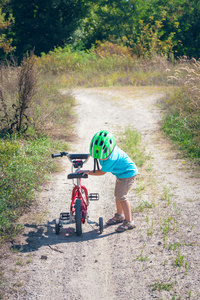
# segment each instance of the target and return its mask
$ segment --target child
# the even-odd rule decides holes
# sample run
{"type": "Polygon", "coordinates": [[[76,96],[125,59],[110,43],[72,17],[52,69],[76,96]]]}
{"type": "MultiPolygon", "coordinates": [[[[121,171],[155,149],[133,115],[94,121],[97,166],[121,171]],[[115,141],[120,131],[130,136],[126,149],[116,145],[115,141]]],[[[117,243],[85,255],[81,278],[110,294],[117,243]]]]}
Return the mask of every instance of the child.
{"type": "Polygon", "coordinates": [[[135,164],[126,153],[117,147],[115,138],[110,132],[102,130],[96,133],[92,139],[90,145],[90,154],[95,160],[99,159],[100,164],[102,168],[98,170],[81,170],[78,172],[85,174],[98,176],[103,175],[107,172],[111,172],[112,174],[116,176],[115,193],[115,197],[117,213],[110,219],[105,223],[108,225],[112,225],[122,223],[116,230],[117,232],[121,232],[132,229],[136,227],[133,220],[132,220],[130,204],[127,199],[127,195],[130,188],[131,187],[138,172],[137,168],[135,164]]]}

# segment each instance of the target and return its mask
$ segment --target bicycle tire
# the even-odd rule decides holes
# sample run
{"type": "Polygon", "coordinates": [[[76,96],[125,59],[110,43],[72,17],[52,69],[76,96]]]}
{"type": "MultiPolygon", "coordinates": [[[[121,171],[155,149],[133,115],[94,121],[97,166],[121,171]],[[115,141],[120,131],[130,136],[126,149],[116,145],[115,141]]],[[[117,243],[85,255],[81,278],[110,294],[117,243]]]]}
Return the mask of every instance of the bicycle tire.
{"type": "Polygon", "coordinates": [[[59,235],[60,229],[60,219],[56,219],[55,224],[55,229],[56,235],[59,235]]]}
{"type": "Polygon", "coordinates": [[[81,204],[81,200],[79,199],[76,200],[75,209],[75,216],[76,230],[76,234],[79,236],[81,236],[82,232],[82,219],[81,204]]]}
{"type": "Polygon", "coordinates": [[[101,235],[103,231],[103,218],[101,217],[99,217],[99,229],[101,235]]]}

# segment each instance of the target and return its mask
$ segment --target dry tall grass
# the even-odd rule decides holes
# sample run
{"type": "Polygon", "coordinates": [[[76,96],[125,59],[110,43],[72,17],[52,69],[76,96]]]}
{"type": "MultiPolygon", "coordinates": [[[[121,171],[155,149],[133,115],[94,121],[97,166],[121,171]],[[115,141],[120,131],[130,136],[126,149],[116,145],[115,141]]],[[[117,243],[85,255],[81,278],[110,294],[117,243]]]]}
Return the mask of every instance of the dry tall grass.
{"type": "Polygon", "coordinates": [[[168,77],[169,81],[175,84],[171,94],[165,102],[165,106],[167,110],[166,122],[164,126],[166,131],[175,141],[177,140],[183,149],[187,151],[193,157],[200,158],[200,61],[193,59],[188,59],[185,57],[180,59],[179,64],[175,71],[173,76],[168,77]]]}

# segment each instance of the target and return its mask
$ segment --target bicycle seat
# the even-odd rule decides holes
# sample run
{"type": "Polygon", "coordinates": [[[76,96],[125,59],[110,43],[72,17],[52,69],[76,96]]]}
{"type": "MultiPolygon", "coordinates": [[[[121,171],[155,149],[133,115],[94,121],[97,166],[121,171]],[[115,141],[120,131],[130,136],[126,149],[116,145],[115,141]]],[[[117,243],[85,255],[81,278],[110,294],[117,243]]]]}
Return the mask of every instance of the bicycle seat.
{"type": "Polygon", "coordinates": [[[85,160],[89,158],[90,156],[90,154],[68,154],[68,158],[72,161],[75,159],[85,159],[85,160]]]}
{"type": "Polygon", "coordinates": [[[87,174],[83,175],[82,173],[78,174],[79,173],[71,173],[69,174],[68,174],[67,178],[70,179],[88,178],[88,175],[87,174]]]}

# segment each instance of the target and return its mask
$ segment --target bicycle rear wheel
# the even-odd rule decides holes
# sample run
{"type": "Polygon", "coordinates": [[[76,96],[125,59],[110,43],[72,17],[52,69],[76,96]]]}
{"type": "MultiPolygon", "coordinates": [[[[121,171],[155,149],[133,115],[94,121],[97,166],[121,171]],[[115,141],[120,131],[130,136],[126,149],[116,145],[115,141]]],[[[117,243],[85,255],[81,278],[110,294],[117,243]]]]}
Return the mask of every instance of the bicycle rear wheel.
{"type": "Polygon", "coordinates": [[[75,209],[75,215],[76,231],[76,232],[79,237],[82,233],[82,219],[81,204],[81,200],[79,199],[76,200],[75,209]]]}

